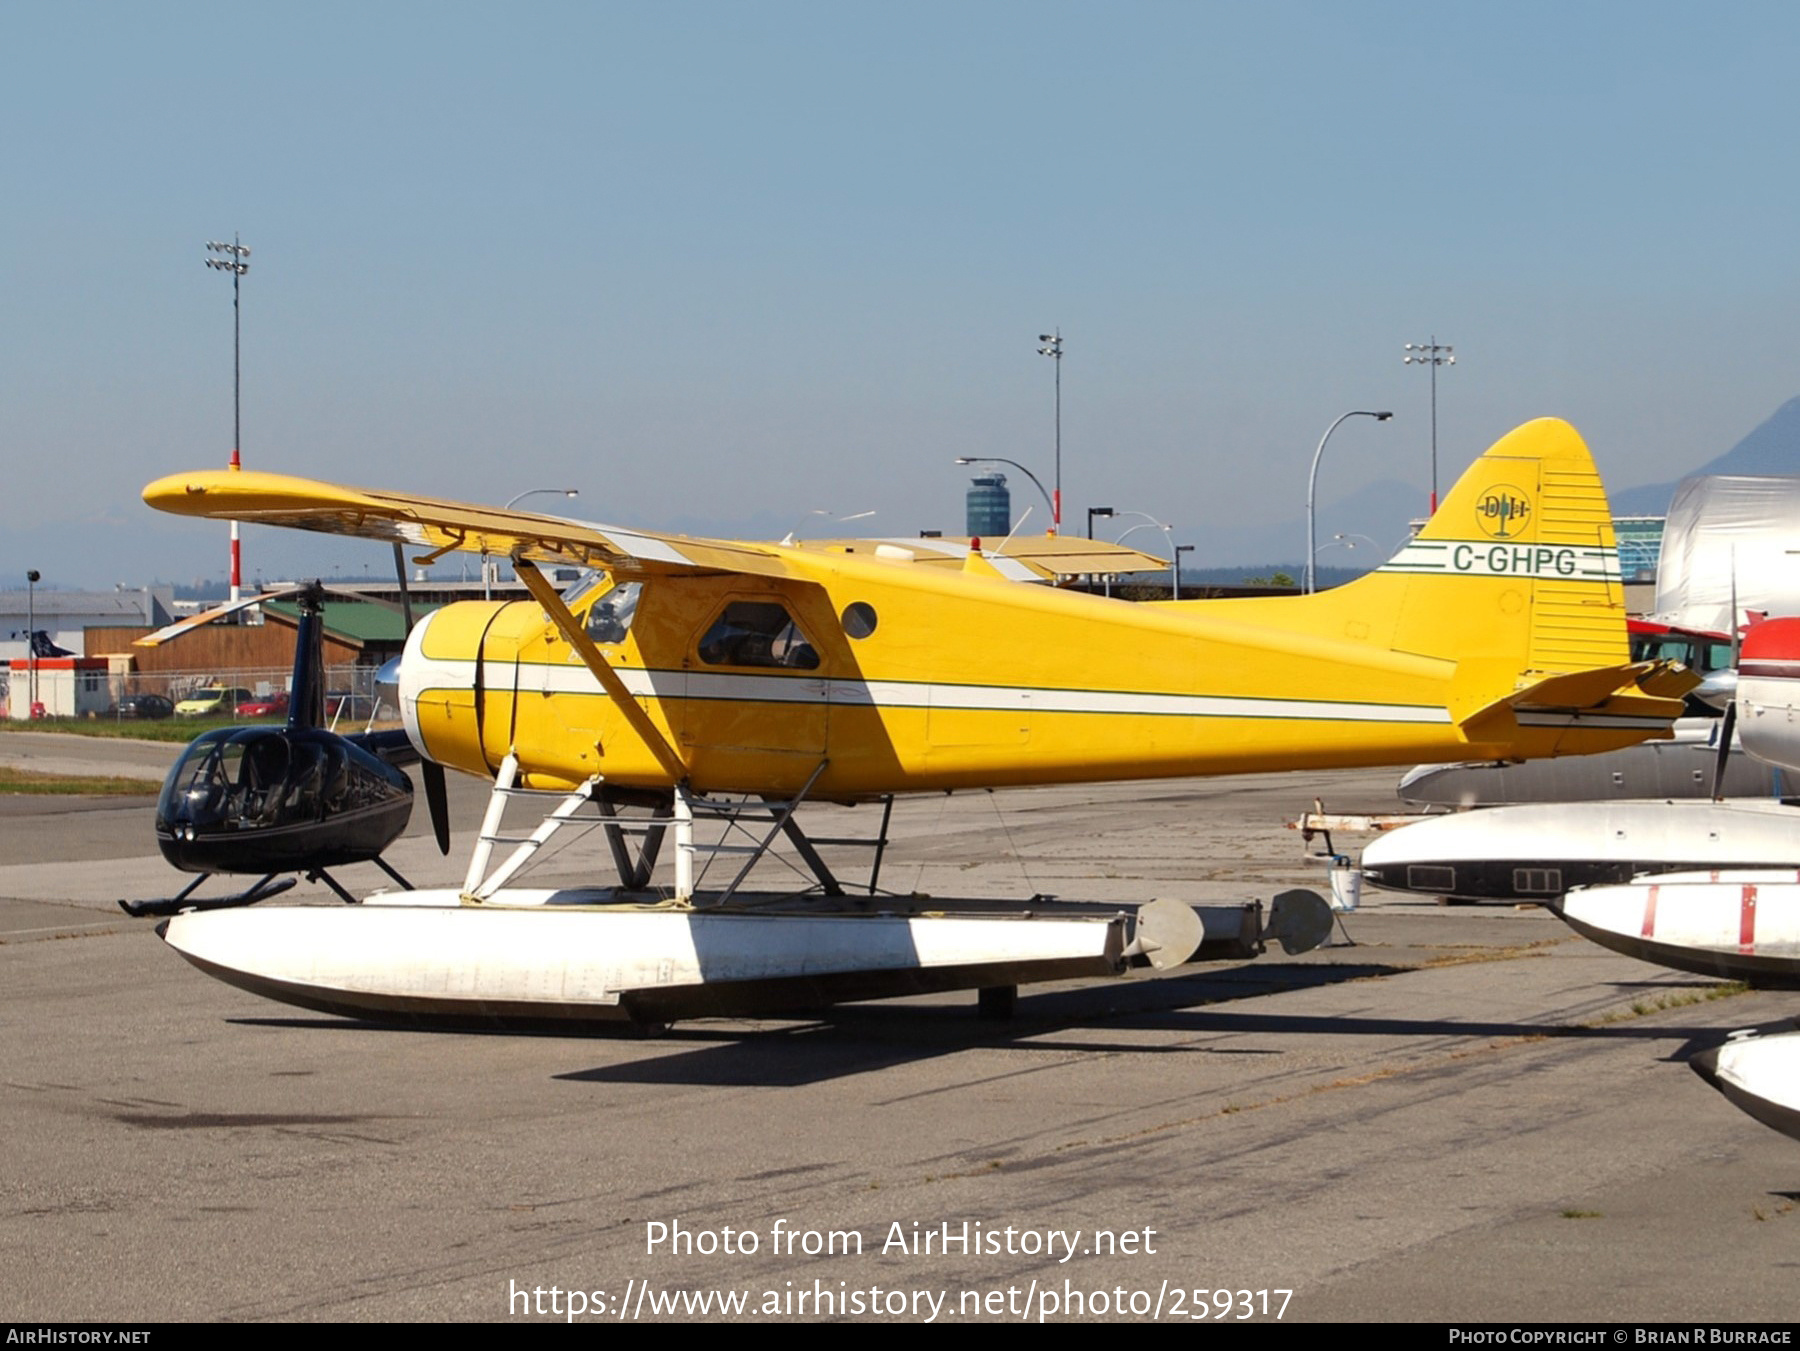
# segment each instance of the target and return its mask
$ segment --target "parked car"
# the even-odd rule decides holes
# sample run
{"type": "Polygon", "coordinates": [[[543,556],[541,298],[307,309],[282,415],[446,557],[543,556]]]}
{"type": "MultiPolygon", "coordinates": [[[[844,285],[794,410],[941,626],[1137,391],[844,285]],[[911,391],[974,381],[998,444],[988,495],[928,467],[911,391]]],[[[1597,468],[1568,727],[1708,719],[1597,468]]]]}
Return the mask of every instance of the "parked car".
{"type": "Polygon", "coordinates": [[[265,697],[258,697],[238,704],[235,711],[237,716],[247,718],[277,716],[286,716],[290,706],[290,694],[286,691],[277,691],[265,697]]]}
{"type": "Polygon", "coordinates": [[[161,695],[150,692],[123,696],[111,713],[113,717],[123,720],[159,720],[169,718],[174,711],[173,702],[161,695]]]}
{"type": "Polygon", "coordinates": [[[240,703],[252,701],[255,697],[251,691],[238,687],[211,686],[194,690],[175,705],[174,714],[179,717],[221,716],[231,714],[240,703]]]}

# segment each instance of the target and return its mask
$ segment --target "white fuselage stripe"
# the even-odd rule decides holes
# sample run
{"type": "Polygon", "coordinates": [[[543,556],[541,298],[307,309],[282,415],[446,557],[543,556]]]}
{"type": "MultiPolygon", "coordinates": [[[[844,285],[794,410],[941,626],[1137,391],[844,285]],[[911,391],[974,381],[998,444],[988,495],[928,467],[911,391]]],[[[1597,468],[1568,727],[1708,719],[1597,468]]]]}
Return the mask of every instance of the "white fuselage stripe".
{"type": "MultiPolygon", "coordinates": [[[[1448,710],[1434,706],[1026,687],[832,679],[802,675],[784,676],[695,671],[647,671],[640,668],[614,667],[624,686],[639,698],[855,707],[1115,715],[1261,718],[1291,720],[1449,724],[1448,710]]],[[[605,696],[599,684],[585,666],[518,663],[521,691],[605,696]]],[[[469,688],[474,683],[474,661],[427,659],[409,665],[402,682],[413,692],[427,688],[469,688]]]]}

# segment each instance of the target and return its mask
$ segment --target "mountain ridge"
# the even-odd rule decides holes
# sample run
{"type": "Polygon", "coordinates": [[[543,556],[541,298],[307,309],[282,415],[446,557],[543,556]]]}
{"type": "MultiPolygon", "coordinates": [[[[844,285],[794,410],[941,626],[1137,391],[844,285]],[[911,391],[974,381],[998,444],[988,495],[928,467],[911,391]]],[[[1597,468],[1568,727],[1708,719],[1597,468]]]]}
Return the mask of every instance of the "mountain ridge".
{"type": "MultiPolygon", "coordinates": [[[[1758,476],[1800,474],[1800,395],[1785,401],[1775,412],[1724,453],[1691,472],[1687,477],[1706,475],[1758,476]]],[[[1630,488],[1609,494],[1614,515],[1665,515],[1679,480],[1630,488]]]]}

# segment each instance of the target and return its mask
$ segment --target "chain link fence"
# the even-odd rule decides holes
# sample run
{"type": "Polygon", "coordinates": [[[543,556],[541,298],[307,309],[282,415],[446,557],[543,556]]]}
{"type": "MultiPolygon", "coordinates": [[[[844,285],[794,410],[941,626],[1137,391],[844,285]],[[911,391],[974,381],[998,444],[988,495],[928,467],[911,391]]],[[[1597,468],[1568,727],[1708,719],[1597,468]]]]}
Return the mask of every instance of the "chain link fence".
{"type": "MultiPolygon", "coordinates": [[[[211,723],[234,721],[282,721],[287,717],[291,668],[164,672],[120,671],[38,671],[36,717],[51,721],[69,718],[132,721],[193,720],[211,723]]],[[[325,668],[326,723],[340,731],[359,730],[376,722],[398,721],[398,711],[379,696],[374,666],[345,664],[325,668]]],[[[13,719],[30,719],[28,674],[0,668],[0,709],[13,719]]]]}

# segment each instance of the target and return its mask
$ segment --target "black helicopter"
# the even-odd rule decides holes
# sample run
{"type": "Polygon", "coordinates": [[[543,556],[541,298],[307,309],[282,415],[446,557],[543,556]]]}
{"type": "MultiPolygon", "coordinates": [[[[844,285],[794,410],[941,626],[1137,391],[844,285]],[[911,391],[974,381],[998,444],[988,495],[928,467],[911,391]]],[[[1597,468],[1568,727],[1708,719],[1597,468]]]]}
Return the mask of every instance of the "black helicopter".
{"type": "MultiPolygon", "coordinates": [[[[299,623],[286,726],[258,725],[212,730],[192,741],[169,771],[156,806],[155,831],[163,855],[175,868],[200,875],[173,899],[118,902],[132,917],[248,905],[286,891],[297,883],[291,872],[327,884],[346,904],[356,901],[326,870],[351,863],[373,862],[405,889],[411,884],[380,856],[405,828],[411,816],[413,785],[399,764],[418,763],[439,848],[449,852],[447,800],[443,767],[420,757],[402,729],[341,735],[324,727],[323,586],[315,580],[298,590],[299,623]],[[225,898],[189,899],[209,875],[249,874],[261,879],[244,891],[225,898]]],[[[410,601],[406,599],[407,627],[411,628],[410,601]]]]}

